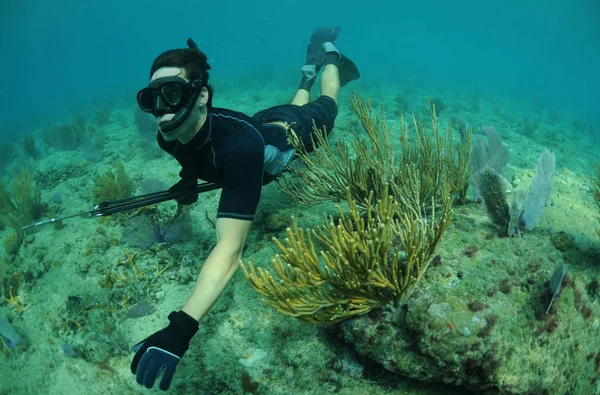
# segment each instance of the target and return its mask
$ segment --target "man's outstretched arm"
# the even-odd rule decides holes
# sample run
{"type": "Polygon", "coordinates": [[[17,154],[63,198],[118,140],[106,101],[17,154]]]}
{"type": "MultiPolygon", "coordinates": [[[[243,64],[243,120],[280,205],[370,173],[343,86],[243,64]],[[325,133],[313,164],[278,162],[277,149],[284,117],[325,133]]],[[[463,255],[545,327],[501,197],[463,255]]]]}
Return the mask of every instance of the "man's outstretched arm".
{"type": "Polygon", "coordinates": [[[136,375],[136,381],[148,388],[152,388],[158,376],[164,371],[160,384],[160,389],[165,390],[169,388],[177,365],[188,349],[191,340],[199,328],[199,322],[210,310],[237,269],[247,235],[251,225],[251,221],[223,218],[219,218],[216,223],[217,233],[217,244],[204,264],[191,296],[181,311],[171,313],[168,318],[170,323],[167,327],[155,333],[134,346],[135,355],[131,365],[131,372],[136,375]]]}
{"type": "Polygon", "coordinates": [[[190,341],[199,329],[199,322],[210,310],[237,269],[252,221],[227,218],[218,218],[216,222],[217,236],[217,244],[207,259],[201,271],[192,294],[184,306],[182,310],[169,314],[169,325],[163,329],[158,331],[134,346],[135,355],[132,361],[131,368],[132,373],[136,375],[136,381],[148,388],[152,388],[157,378],[162,372],[162,377],[159,388],[165,390],[169,388],[177,366],[180,360],[188,350],[190,341]]]}
{"type": "Polygon", "coordinates": [[[186,314],[199,321],[206,315],[219,297],[238,267],[246,240],[252,221],[234,219],[230,218],[218,218],[216,221],[217,243],[204,264],[195,285],[194,291],[182,309],[186,314]]]}

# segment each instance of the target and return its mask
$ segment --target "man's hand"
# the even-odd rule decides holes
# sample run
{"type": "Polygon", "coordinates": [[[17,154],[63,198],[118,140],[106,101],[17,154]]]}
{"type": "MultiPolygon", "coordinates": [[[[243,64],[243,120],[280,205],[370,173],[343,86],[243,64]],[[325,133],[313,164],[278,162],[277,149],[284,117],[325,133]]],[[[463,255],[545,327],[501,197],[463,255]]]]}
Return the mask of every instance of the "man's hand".
{"type": "Polygon", "coordinates": [[[168,318],[170,323],[167,327],[159,331],[135,345],[133,349],[136,353],[131,364],[131,372],[136,375],[137,384],[144,385],[148,388],[152,388],[158,376],[163,373],[159,388],[166,391],[170,386],[173,377],[178,363],[188,349],[190,340],[198,330],[199,323],[183,311],[171,313],[168,318]]]}
{"type": "Polygon", "coordinates": [[[176,192],[187,189],[190,189],[190,192],[183,195],[175,199],[179,204],[186,205],[190,205],[197,202],[198,198],[198,193],[196,189],[192,190],[197,184],[197,178],[182,178],[182,179],[168,189],[171,192],[176,192]]]}

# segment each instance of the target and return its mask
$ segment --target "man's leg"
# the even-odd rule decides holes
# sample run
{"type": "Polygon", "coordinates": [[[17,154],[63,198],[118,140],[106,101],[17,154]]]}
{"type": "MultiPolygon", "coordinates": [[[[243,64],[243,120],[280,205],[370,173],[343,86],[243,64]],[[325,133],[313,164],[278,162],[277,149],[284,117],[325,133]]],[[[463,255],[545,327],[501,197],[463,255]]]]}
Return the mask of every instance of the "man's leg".
{"type": "Polygon", "coordinates": [[[338,64],[341,59],[341,54],[331,42],[327,42],[322,45],[326,53],[326,61],[321,80],[321,94],[332,98],[337,103],[337,101],[340,89],[340,84],[338,64]]]}
{"type": "MultiPolygon", "coordinates": [[[[326,53],[326,61],[321,80],[321,94],[332,98],[337,103],[340,87],[338,64],[341,58],[341,54],[332,43],[328,42],[323,44],[323,47],[326,53]]],[[[302,106],[310,102],[310,90],[317,76],[309,73],[303,67],[303,78],[291,104],[302,106]]]]}
{"type": "Polygon", "coordinates": [[[291,103],[291,104],[295,105],[302,106],[310,102],[310,91],[303,88],[299,88],[296,93],[291,103]]]}
{"type": "Polygon", "coordinates": [[[310,102],[310,91],[316,79],[318,72],[316,66],[312,65],[306,65],[301,68],[302,75],[302,79],[299,87],[293,99],[291,104],[296,105],[302,106],[310,102]]]}
{"type": "Polygon", "coordinates": [[[333,64],[327,64],[324,69],[321,81],[321,91],[322,95],[330,97],[337,103],[337,99],[340,91],[339,72],[337,65],[333,64]]]}
{"type": "MultiPolygon", "coordinates": [[[[308,45],[305,65],[301,69],[303,77],[299,88],[295,95],[291,104],[302,106],[310,102],[310,90],[315,81],[320,70],[326,62],[326,51],[323,44],[329,42],[334,44],[341,29],[341,26],[320,26],[313,32],[308,45]]],[[[331,92],[330,87],[327,92],[331,92]]]]}

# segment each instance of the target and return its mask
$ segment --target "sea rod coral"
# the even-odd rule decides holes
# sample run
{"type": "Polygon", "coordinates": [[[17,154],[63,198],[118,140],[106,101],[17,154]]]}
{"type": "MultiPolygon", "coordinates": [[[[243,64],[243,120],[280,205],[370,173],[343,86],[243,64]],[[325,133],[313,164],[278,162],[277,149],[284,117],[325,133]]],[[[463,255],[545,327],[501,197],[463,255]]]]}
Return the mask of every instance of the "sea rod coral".
{"type": "MultiPolygon", "coordinates": [[[[281,313],[312,323],[335,323],[382,307],[397,308],[402,306],[415,290],[433,257],[437,245],[451,220],[450,199],[448,195],[443,199],[441,213],[432,212],[427,221],[422,217],[415,188],[397,199],[385,193],[381,199],[374,203],[372,192],[366,202],[366,214],[358,210],[356,202],[351,199],[348,193],[349,214],[339,208],[340,220],[336,223],[331,217],[315,231],[300,229],[293,219],[284,243],[274,239],[281,252],[272,261],[274,274],[250,263],[242,266],[245,276],[256,291],[263,295],[263,301],[281,313]]],[[[413,175],[414,182],[419,176],[413,175]]]]}

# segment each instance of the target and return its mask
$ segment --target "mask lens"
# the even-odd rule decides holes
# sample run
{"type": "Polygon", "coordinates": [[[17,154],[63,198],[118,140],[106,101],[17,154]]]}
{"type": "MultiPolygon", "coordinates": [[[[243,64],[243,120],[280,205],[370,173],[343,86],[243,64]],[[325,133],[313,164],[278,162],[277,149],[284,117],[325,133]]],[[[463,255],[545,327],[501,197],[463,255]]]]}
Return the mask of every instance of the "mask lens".
{"type": "Polygon", "coordinates": [[[178,84],[172,83],[167,83],[161,88],[162,95],[165,101],[171,106],[175,107],[179,105],[182,101],[183,93],[181,88],[178,84]]]}
{"type": "Polygon", "coordinates": [[[145,88],[138,92],[137,98],[139,107],[145,112],[152,112],[154,103],[154,90],[151,88],[145,88]]]}

